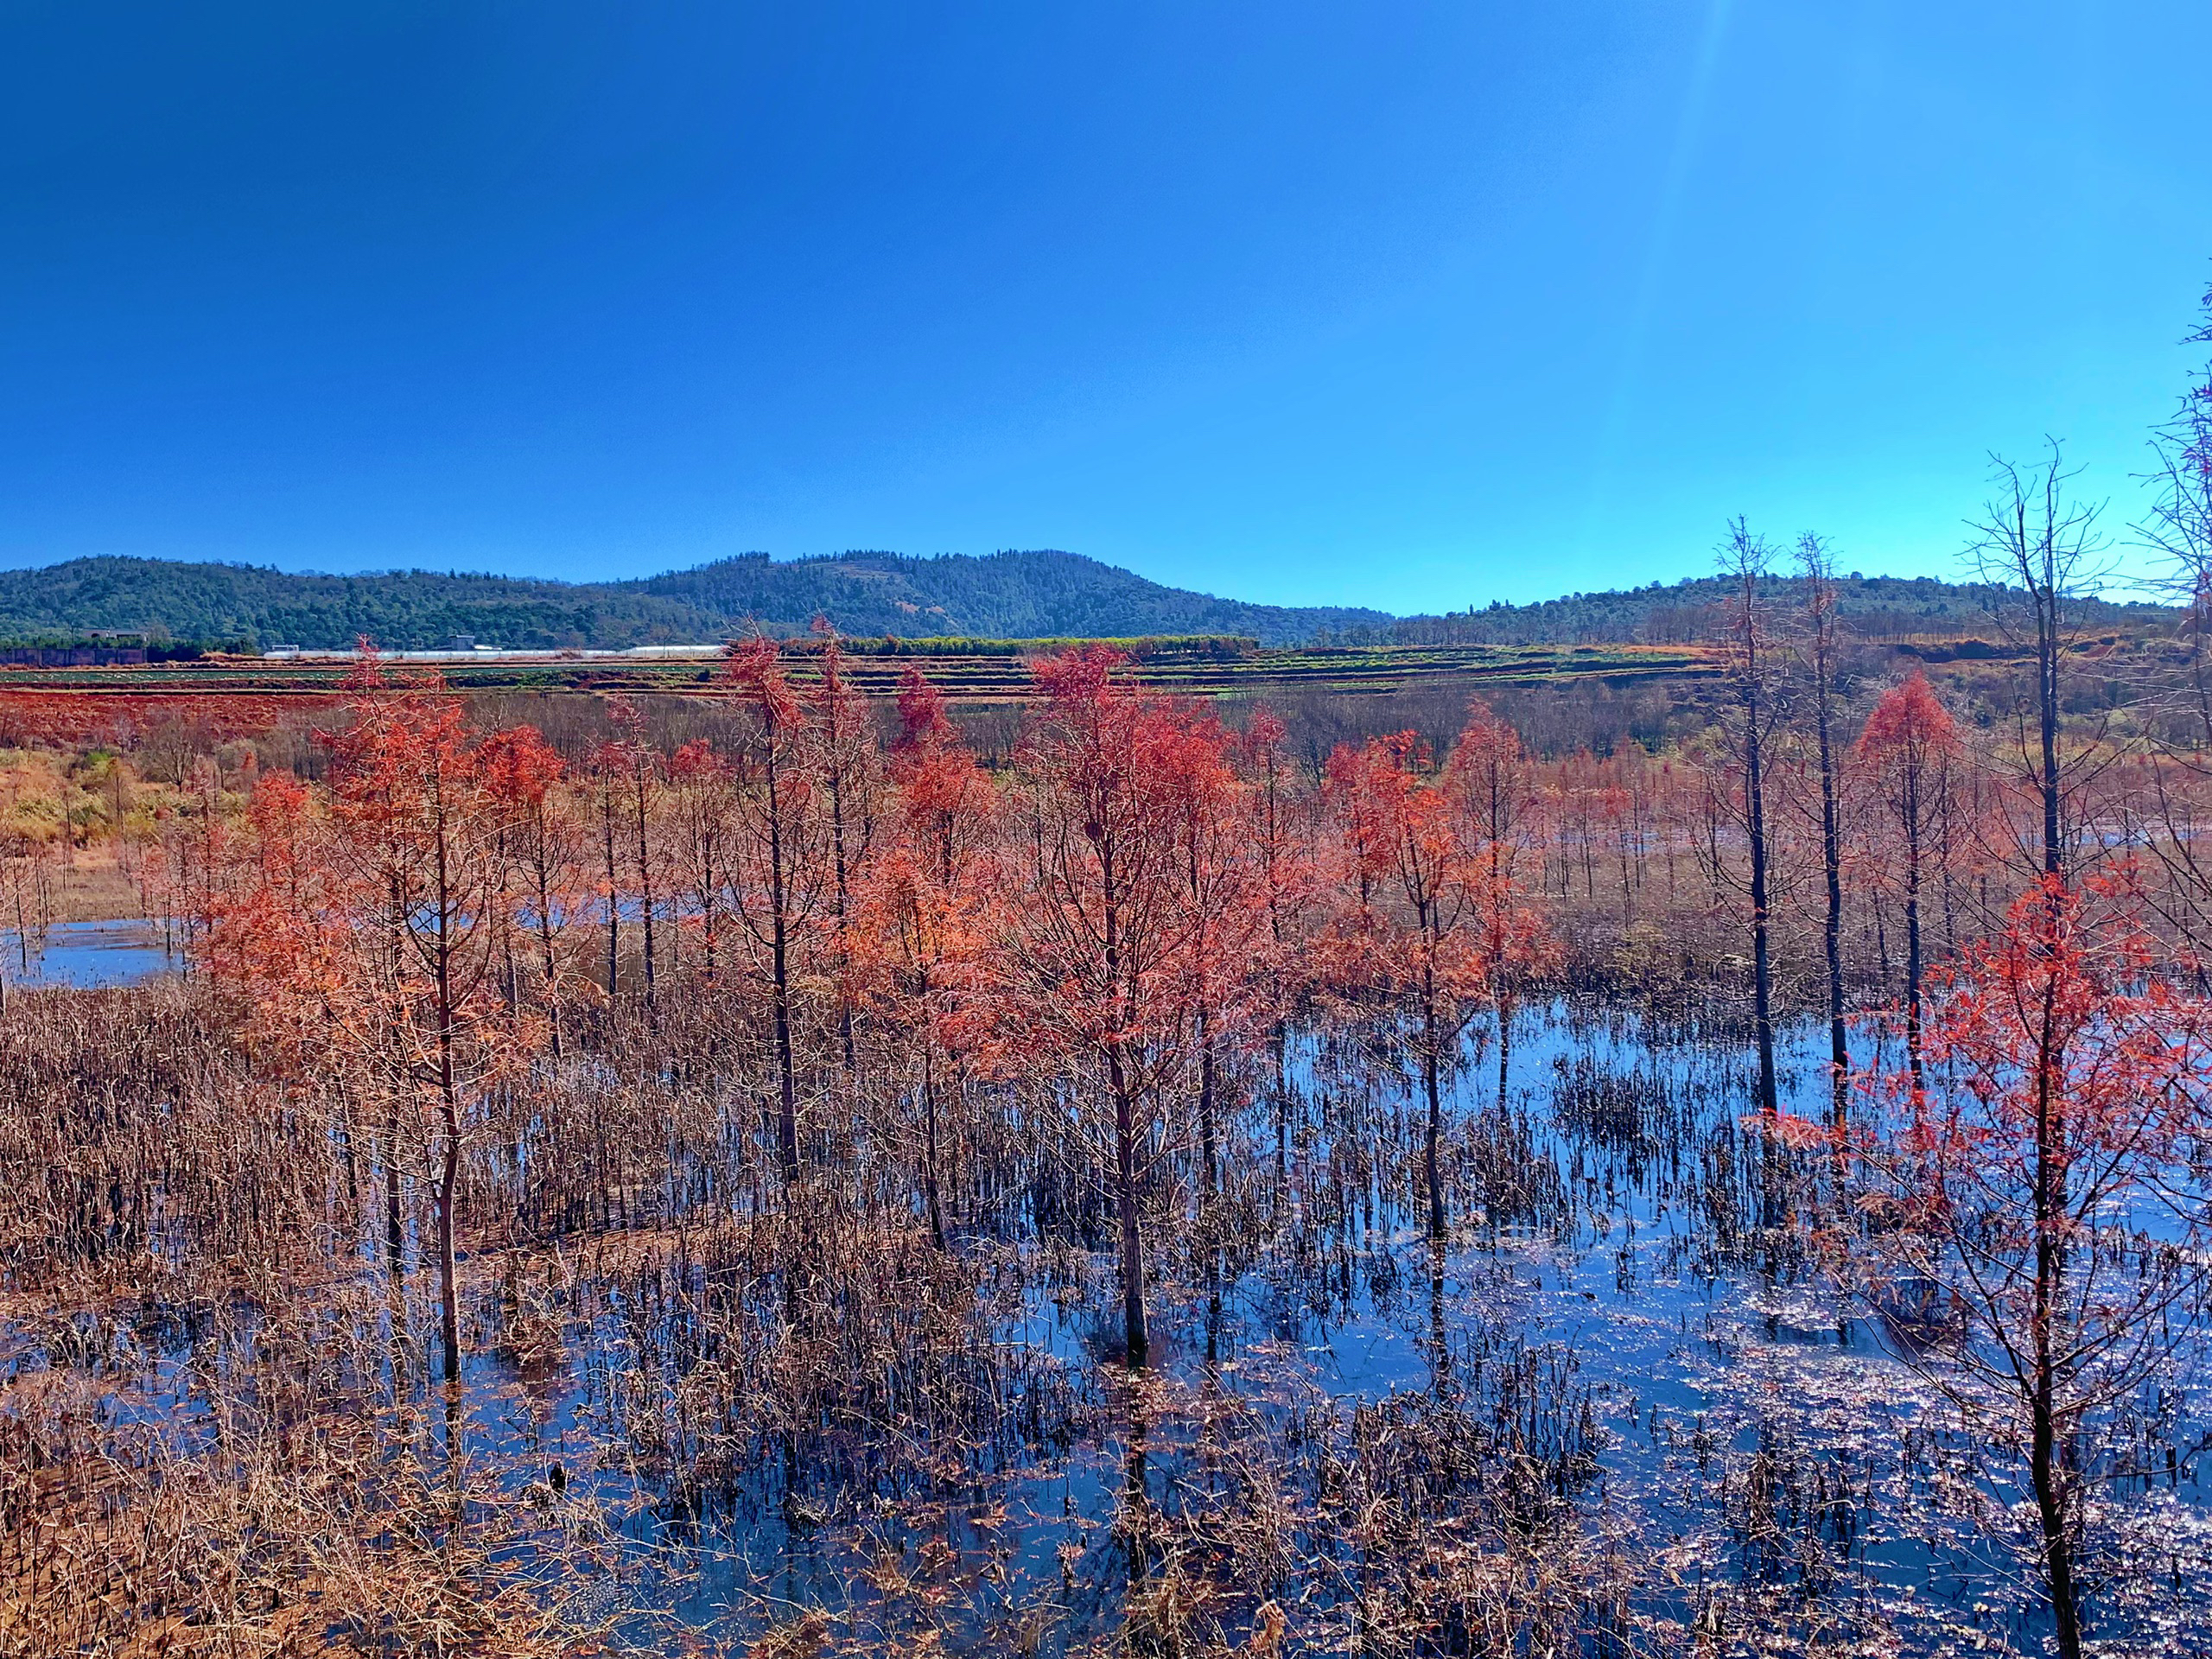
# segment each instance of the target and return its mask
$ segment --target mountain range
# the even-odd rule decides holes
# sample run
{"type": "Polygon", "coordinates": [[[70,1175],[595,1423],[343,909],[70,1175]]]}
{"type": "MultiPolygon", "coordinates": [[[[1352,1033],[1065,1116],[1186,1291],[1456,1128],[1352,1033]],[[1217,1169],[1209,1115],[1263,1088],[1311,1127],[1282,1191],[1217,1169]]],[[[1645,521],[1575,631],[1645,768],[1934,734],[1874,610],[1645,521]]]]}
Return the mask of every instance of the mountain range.
{"type": "MultiPolygon", "coordinates": [[[[365,636],[386,649],[433,648],[460,634],[494,646],[556,649],[715,641],[752,631],[801,632],[820,614],[849,636],[1031,638],[1207,634],[1250,636],[1263,643],[1540,643],[1698,639],[1715,633],[1726,585],[1715,577],[1408,619],[1364,607],[1266,606],[1169,587],[1077,554],[1040,550],[919,557],[868,551],[785,561],[753,553],[639,580],[592,583],[415,570],[345,575],[286,572],[251,565],[105,556],[0,572],[0,639],[16,641],[105,632],[184,640],[344,649],[365,636]]],[[[1967,632],[1985,623],[1992,589],[1967,585],[1854,574],[1838,579],[1840,612],[1867,635],[1967,632]]],[[[2088,600],[2084,620],[2120,627],[2170,614],[2158,607],[2088,600]]],[[[1796,582],[1779,577],[1767,584],[1777,605],[1786,605],[1796,582]]]]}

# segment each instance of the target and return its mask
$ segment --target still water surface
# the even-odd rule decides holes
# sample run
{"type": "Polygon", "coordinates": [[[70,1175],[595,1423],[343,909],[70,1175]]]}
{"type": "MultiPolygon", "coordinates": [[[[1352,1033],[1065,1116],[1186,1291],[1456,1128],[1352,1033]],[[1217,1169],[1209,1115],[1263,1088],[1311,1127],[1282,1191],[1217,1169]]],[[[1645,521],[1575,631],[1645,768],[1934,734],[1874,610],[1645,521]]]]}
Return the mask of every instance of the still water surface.
{"type": "Polygon", "coordinates": [[[181,957],[164,938],[163,931],[157,924],[134,919],[64,923],[47,929],[42,942],[35,934],[27,940],[13,931],[0,931],[0,979],[9,985],[94,988],[130,985],[181,967],[181,957]]]}

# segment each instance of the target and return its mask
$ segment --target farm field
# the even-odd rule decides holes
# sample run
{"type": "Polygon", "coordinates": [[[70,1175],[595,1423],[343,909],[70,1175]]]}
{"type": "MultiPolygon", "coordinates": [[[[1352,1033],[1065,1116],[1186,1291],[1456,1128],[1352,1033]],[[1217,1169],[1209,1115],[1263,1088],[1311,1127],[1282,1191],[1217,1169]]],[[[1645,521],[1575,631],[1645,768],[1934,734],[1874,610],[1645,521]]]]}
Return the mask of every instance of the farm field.
{"type": "MultiPolygon", "coordinates": [[[[1522,685],[1590,678],[1627,683],[1666,677],[1707,677],[1716,670],[1714,652],[1689,645],[1260,647],[1249,641],[1120,640],[1157,690],[1199,696],[1254,695],[1294,690],[1356,696],[1383,694],[1421,684],[1522,685]]],[[[60,696],[162,700],[194,697],[327,698],[339,695],[353,666],[348,658],[319,655],[293,658],[211,657],[193,662],[84,668],[0,668],[0,704],[60,712],[60,696]]],[[[588,690],[641,695],[714,696],[717,674],[713,658],[547,652],[540,657],[505,652],[483,663],[452,657],[430,664],[454,691],[588,690]]],[[[1030,664],[1038,655],[1082,641],[920,641],[890,648],[871,641],[844,642],[844,671],[856,690],[874,696],[891,694],[907,663],[918,663],[950,700],[982,702],[1018,702],[1030,689],[1030,664]]],[[[816,676],[815,654],[802,644],[789,650],[793,681],[805,683],[816,676]]]]}
{"type": "MultiPolygon", "coordinates": [[[[1709,678],[1715,670],[1713,652],[1685,646],[1269,648],[1237,642],[1123,641],[1140,660],[1147,683],[1163,691],[1199,697],[1382,699],[1410,692],[1568,684],[1619,687],[1709,678]]],[[[111,741],[159,724],[183,722],[224,739],[267,732],[285,722],[310,725],[341,700],[353,661],[335,655],[281,659],[216,656],[191,662],[84,668],[0,668],[0,741],[14,736],[90,744],[111,741]]],[[[432,672],[457,694],[558,694],[711,702],[728,697],[715,658],[570,654],[393,663],[394,671],[432,672]]],[[[858,692],[887,700],[907,664],[918,664],[950,702],[967,711],[1014,708],[1029,690],[1033,658],[1067,641],[912,642],[894,652],[868,642],[846,646],[843,671],[858,692]]],[[[818,679],[816,654],[802,645],[789,652],[794,683],[818,679]]]]}

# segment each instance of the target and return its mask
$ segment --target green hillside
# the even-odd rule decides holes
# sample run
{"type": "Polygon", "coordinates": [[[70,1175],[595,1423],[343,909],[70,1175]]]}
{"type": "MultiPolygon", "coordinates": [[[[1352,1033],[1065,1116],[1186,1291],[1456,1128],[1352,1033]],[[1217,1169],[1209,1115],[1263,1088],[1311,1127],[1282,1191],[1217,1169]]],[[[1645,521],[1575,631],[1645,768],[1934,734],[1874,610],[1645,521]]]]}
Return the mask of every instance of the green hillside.
{"type": "Polygon", "coordinates": [[[1246,603],[1167,587],[1081,556],[1050,550],[916,557],[873,551],[787,562],[753,554],[611,588],[612,591],[683,604],[702,613],[796,627],[823,613],[849,634],[975,634],[1008,638],[1213,634],[1248,635],[1270,645],[1304,642],[1323,630],[1385,627],[1394,620],[1385,612],[1352,607],[1287,607],[1246,603]]]}
{"type": "Polygon", "coordinates": [[[53,630],[125,630],[181,639],[229,639],[341,649],[365,635],[388,649],[424,648],[457,633],[474,632],[487,643],[562,647],[714,639],[720,622],[674,601],[607,589],[491,576],[411,572],[348,576],[293,574],[248,566],[104,557],[79,560],[37,569],[0,572],[0,632],[12,636],[53,630]]]}
{"type": "Polygon", "coordinates": [[[1324,631],[1387,626],[1388,613],[1352,608],[1301,609],[1246,604],[1163,586],[1080,556],[1046,551],[921,558],[870,553],[785,562],[752,555],[635,582],[587,584],[416,571],[349,575],[300,575],[249,566],[105,557],[0,573],[0,638],[116,629],[179,638],[344,648],[365,635],[387,649],[430,648],[461,632],[492,645],[555,649],[714,641],[760,626],[771,632],[801,632],[820,613],[850,635],[1122,636],[1200,633],[1246,634],[1268,643],[1300,643],[1324,631]]]}

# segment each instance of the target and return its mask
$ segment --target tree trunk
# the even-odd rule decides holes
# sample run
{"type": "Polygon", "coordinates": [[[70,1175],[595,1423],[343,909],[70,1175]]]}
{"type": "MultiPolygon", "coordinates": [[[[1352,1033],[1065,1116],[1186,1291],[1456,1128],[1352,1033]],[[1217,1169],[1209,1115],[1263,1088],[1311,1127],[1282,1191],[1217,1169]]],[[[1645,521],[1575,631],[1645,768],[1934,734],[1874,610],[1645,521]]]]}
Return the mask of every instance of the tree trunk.
{"type": "Polygon", "coordinates": [[[449,1092],[442,1106],[443,1141],[436,1205],[436,1227],[441,1281],[441,1334],[443,1349],[445,1381],[456,1384],[461,1379],[461,1350],[458,1322],[454,1211],[458,1165],[460,1127],[454,1105],[449,1092]]]}
{"type": "Polygon", "coordinates": [[[437,931],[434,978],[438,1038],[438,1081],[442,1141],[435,1215],[441,1284],[441,1326],[446,1382],[457,1385],[461,1376],[454,1216],[461,1131],[454,1048],[456,1007],[453,970],[453,942],[460,906],[455,894],[444,816],[444,798],[439,794],[435,868],[437,931]]]}
{"type": "Polygon", "coordinates": [[[1199,1108],[1205,1200],[1210,1202],[1218,1192],[1217,1147],[1216,1118],[1216,1071],[1209,1012],[1202,1002],[1197,1014],[1200,1055],[1199,1108]]]}
{"type": "Polygon", "coordinates": [[[618,986],[619,929],[619,889],[614,838],[613,799],[610,785],[602,791],[605,870],[607,886],[606,957],[607,986],[610,1006],[616,997],[618,986]]]}
{"type": "Polygon", "coordinates": [[[2056,1080],[2059,1061],[2054,1040],[2057,1021],[2056,977],[2046,974],[2042,1001],[2036,1095],[2034,1216],[2037,1242],[2031,1318],[2031,1472],[2041,1522],[2048,1586],[2063,1659],[2081,1659],[2081,1608],[2072,1571],[2069,1500],[2059,1460],[2058,1372],[2053,1351],[2054,1306],[2064,1291],[2067,1249],[2061,1232],[2068,1204],[2067,1136],[2056,1080]]]}
{"type": "Polygon", "coordinates": [[[945,1247],[946,1239],[941,1215],[938,1173],[938,1130],[933,1060],[933,1046],[925,1044],[922,1088],[925,1133],[924,1179],[925,1198],[933,1243],[940,1250],[945,1247]]]}
{"type": "Polygon", "coordinates": [[[551,1054],[557,1063],[563,1057],[562,1026],[557,990],[557,965],[553,940],[552,904],[550,890],[550,877],[542,861],[537,866],[537,930],[548,1008],[551,1054]]]}
{"type": "Polygon", "coordinates": [[[655,900],[652,885],[647,830],[647,791],[644,757],[641,750],[635,761],[636,855],[640,880],[643,958],[645,1005],[650,1013],[655,1007],[656,975],[654,940],[655,900]]]}
{"type": "Polygon", "coordinates": [[[772,1007],[779,1071],[779,1147],[783,1179],[787,1187],[798,1181],[799,1169],[795,1063],[790,1016],[789,933],[787,911],[788,890],[782,831],[780,778],[774,751],[775,735],[772,728],[769,737],[766,770],[772,916],[772,1007]]]}
{"type": "MultiPolygon", "coordinates": [[[[1924,1093],[1922,1018],[1923,963],[1920,913],[1921,860],[1917,823],[1907,822],[1907,863],[1904,912],[1907,936],[1906,997],[1906,1036],[1911,1088],[1916,1102],[1924,1093]]],[[[1916,799],[1908,819],[1917,820],[1916,799]]]]}
{"type": "Polygon", "coordinates": [[[388,1097],[383,1149],[384,1159],[387,1260],[388,1268],[395,1286],[404,1287],[404,1232],[398,1144],[399,1134],[397,1096],[395,1092],[388,1097]]]}
{"type": "Polygon", "coordinates": [[[772,1005],[779,1071],[778,1140],[782,1176],[787,1185],[797,1182],[799,1172],[795,1066],[789,1007],[787,945],[783,917],[779,912],[773,928],[772,1005]]]}
{"type": "Polygon", "coordinates": [[[1126,1359],[1130,1370],[1141,1370],[1147,1364],[1148,1346],[1144,1296],[1144,1262],[1139,1208],[1135,1110],[1118,1047],[1109,1052],[1109,1083],[1114,1096],[1116,1116],[1116,1194],[1120,1234],[1126,1359]]]}
{"type": "Polygon", "coordinates": [[[1275,1126],[1276,1129],[1275,1170],[1276,1202],[1279,1209],[1287,1195],[1289,1092],[1287,1065],[1287,1033],[1285,1027],[1278,1023],[1274,1033],[1275,1087],[1275,1126]]]}
{"type": "Polygon", "coordinates": [[[2043,819],[2044,872],[2047,876],[2063,877],[2064,865],[2061,830],[2061,794],[2056,750],[2058,738],[2060,645],[2055,578],[2051,586],[2037,594],[2038,648],[2038,724],[2042,761],[2040,787],[2043,819]]]}
{"type": "Polygon", "coordinates": [[[1440,1145],[1441,1125],[1440,1060],[1433,1039],[1426,1046],[1423,1059],[1424,1084],[1427,1111],[1424,1147],[1424,1160],[1428,1202],[1428,1231],[1431,1240],[1440,1241],[1446,1236],[1446,1214],[1440,1174],[1440,1145]]]}
{"type": "MultiPolygon", "coordinates": [[[[834,760],[827,779],[830,805],[833,876],[833,921],[840,966],[848,960],[848,910],[849,881],[843,804],[842,762],[836,757],[837,735],[833,718],[830,736],[834,760]]],[[[857,1065],[852,1002],[843,989],[841,973],[838,1010],[841,1056],[849,1086],[856,1077],[857,1065]]]]}
{"type": "Polygon", "coordinates": [[[1754,968],[1754,1012],[1758,1063],[1758,1106],[1763,1116],[1770,1120],[1779,1116],[1771,1005],[1772,989],[1770,929],[1769,852],[1764,818],[1763,760],[1754,706],[1752,723],[1747,728],[1746,815],[1750,845],[1754,968]]]}
{"type": "Polygon", "coordinates": [[[1508,1103],[1511,1030],[1513,1023],[1513,1010],[1510,997],[1501,991],[1497,1001],[1497,1018],[1499,1054],[1497,1107],[1502,1116],[1508,1103]]]}
{"type": "Polygon", "coordinates": [[[2048,1584],[2062,1659],[2082,1659],[2082,1622],[2078,1592],[2074,1580],[2066,1503],[2060,1485],[2056,1427],[2047,1376],[2039,1381],[2033,1408],[2031,1445],[2031,1479],[2037,1499],[2048,1584]]]}
{"type": "Polygon", "coordinates": [[[1840,1132],[1847,1121],[1850,1060],[1847,1027],[1841,950],[1843,902],[1840,878],[1840,828],[1832,744],[1830,682],[1824,641],[1819,657],[1816,714],[1818,759],[1821,801],[1823,866],[1826,904],[1823,922],[1823,950],[1827,984],[1832,1076],[1832,1119],[1840,1132]]]}

